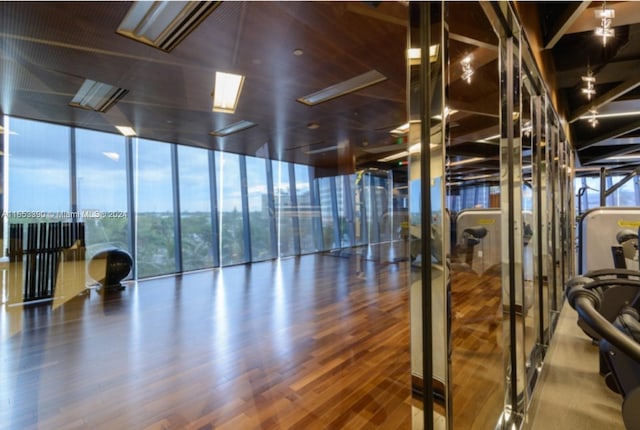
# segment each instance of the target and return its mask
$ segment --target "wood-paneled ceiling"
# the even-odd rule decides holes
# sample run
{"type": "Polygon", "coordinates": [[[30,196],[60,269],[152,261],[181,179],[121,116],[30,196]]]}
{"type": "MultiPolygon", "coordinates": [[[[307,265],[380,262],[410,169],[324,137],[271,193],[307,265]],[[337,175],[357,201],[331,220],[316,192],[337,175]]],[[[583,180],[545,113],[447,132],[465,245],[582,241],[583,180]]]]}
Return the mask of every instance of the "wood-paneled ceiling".
{"type": "MultiPolygon", "coordinates": [[[[169,54],[115,33],[133,2],[0,2],[0,109],[4,114],[112,132],[115,125],[131,125],[140,137],[318,166],[329,172],[350,172],[362,166],[381,166],[376,160],[397,150],[397,139],[388,132],[407,121],[406,59],[408,6],[403,2],[223,2],[169,54]],[[68,104],[86,78],[127,89],[128,93],[105,114],[72,107],[68,104]],[[372,70],[376,70],[388,78],[382,82],[315,106],[306,106],[295,99],[372,70]],[[237,111],[233,114],[212,112],[212,95],[215,71],[239,73],[246,77],[237,111]],[[226,137],[213,137],[210,132],[240,120],[255,122],[257,127],[226,137]]],[[[613,24],[617,35],[604,49],[592,32],[598,24],[593,15],[600,2],[536,2],[546,49],[554,64],[559,96],[568,119],[581,164],[598,163],[611,152],[630,152],[640,148],[640,116],[617,119],[601,118],[596,129],[580,118],[590,105],[580,97],[581,78],[589,63],[597,79],[595,103],[600,113],[640,110],[640,78],[635,72],[640,64],[640,5],[634,2],[607,2],[618,10],[613,24]]],[[[498,110],[499,106],[498,40],[476,2],[449,2],[450,107],[458,112],[451,117],[451,158],[485,156],[487,163],[459,169],[470,175],[497,167],[498,146],[483,141],[499,132],[498,110]],[[472,53],[475,71],[472,86],[459,79],[461,58],[472,53]]]]}
{"type": "Polygon", "coordinates": [[[630,155],[640,152],[640,75],[637,71],[640,67],[640,3],[632,1],[620,2],[583,2],[543,2],[538,5],[542,30],[544,50],[550,54],[554,69],[555,79],[564,116],[568,122],[572,141],[578,152],[578,162],[584,166],[599,166],[627,168],[631,165],[637,165],[640,161],[606,160],[613,155],[630,155]],[[604,44],[602,38],[595,35],[595,28],[601,25],[601,20],[595,14],[604,7],[616,11],[611,26],[616,34],[604,44]],[[589,67],[596,79],[595,86],[596,93],[590,100],[581,92],[585,85],[581,77],[586,75],[589,67]],[[589,110],[596,108],[598,122],[595,127],[588,122],[589,110]],[[625,113],[629,116],[607,116],[625,113]]]}

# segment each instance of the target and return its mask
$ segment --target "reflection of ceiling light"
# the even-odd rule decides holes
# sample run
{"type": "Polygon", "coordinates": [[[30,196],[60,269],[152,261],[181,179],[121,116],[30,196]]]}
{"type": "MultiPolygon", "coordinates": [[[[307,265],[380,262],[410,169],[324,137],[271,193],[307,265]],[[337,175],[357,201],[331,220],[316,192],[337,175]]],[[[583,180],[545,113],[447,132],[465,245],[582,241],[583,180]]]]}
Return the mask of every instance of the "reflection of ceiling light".
{"type": "Polygon", "coordinates": [[[407,123],[403,124],[400,126],[390,131],[390,134],[395,135],[403,135],[407,133],[408,133],[410,125],[408,121],[407,123]]]}
{"type": "MultiPolygon", "coordinates": [[[[458,112],[458,111],[454,109],[450,109],[446,106],[445,105],[444,112],[445,118],[449,117],[458,112]]],[[[442,115],[440,114],[437,114],[432,117],[435,119],[441,120],[442,119],[442,115]]]]}
{"type": "Polygon", "coordinates": [[[11,131],[7,129],[5,130],[1,125],[0,128],[0,134],[16,135],[18,134],[14,131],[11,131]]]}
{"type": "MultiPolygon", "coordinates": [[[[598,118],[609,118],[618,117],[631,116],[640,115],[640,111],[630,111],[626,112],[613,113],[605,114],[598,114],[598,118]]],[[[584,115],[586,116],[581,116],[580,119],[590,119],[592,115],[584,115]]]]}
{"type": "MultiPolygon", "coordinates": [[[[407,51],[407,57],[409,61],[409,65],[419,65],[421,60],[421,48],[409,48],[407,51]]],[[[438,58],[439,48],[439,44],[431,45],[429,51],[429,62],[432,63],[436,62],[438,58]]]]}
{"type": "Polygon", "coordinates": [[[588,121],[592,126],[594,128],[597,126],[598,122],[597,116],[598,112],[596,109],[592,109],[589,111],[591,114],[588,120],[588,121]]]}
{"type": "Polygon", "coordinates": [[[212,94],[214,99],[213,104],[213,111],[232,114],[235,113],[244,81],[244,76],[235,74],[220,72],[216,72],[215,77],[214,93],[212,94]]]}
{"type": "Polygon", "coordinates": [[[340,145],[333,145],[331,146],[330,146],[313,150],[305,151],[305,154],[311,155],[321,153],[334,151],[342,148],[342,146],[340,145]]]}
{"type": "Polygon", "coordinates": [[[108,158],[118,163],[120,156],[118,153],[113,152],[102,152],[103,155],[108,158]]]}
{"type": "Polygon", "coordinates": [[[614,156],[608,157],[603,160],[607,161],[640,161],[640,155],[620,155],[618,156],[614,156]]]}
{"type": "Polygon", "coordinates": [[[217,137],[222,137],[230,135],[253,127],[258,124],[248,121],[244,120],[239,121],[231,124],[227,126],[214,131],[210,132],[210,135],[217,137]]]}
{"type": "Polygon", "coordinates": [[[135,1],[118,28],[117,33],[124,36],[168,52],[174,48],[202,22],[221,2],[214,1],[135,1]]]}
{"type": "Polygon", "coordinates": [[[485,160],[485,158],[481,157],[472,157],[474,158],[470,158],[451,162],[447,164],[449,167],[453,167],[463,165],[470,164],[485,160]]]}
{"type": "Polygon", "coordinates": [[[115,126],[118,130],[122,134],[127,137],[136,136],[136,132],[131,127],[127,126],[115,126]]]}
{"type": "Polygon", "coordinates": [[[612,20],[615,16],[615,11],[612,9],[607,9],[606,6],[606,0],[602,5],[602,10],[595,10],[595,17],[601,19],[601,25],[595,29],[595,34],[600,37],[602,37],[603,42],[603,46],[606,46],[607,38],[610,37],[614,37],[615,33],[614,29],[611,28],[612,20]]]}
{"type": "MultiPolygon", "coordinates": [[[[392,154],[386,157],[376,160],[379,162],[387,162],[406,157],[411,154],[420,153],[421,151],[421,143],[419,142],[410,146],[409,149],[398,153],[392,154]]],[[[430,150],[436,147],[439,145],[434,144],[430,144],[430,150]]]]}
{"type": "Polygon", "coordinates": [[[583,94],[587,95],[588,100],[591,100],[591,97],[596,93],[594,85],[596,80],[590,68],[589,67],[587,74],[587,76],[583,76],[581,77],[582,81],[586,83],[586,87],[581,90],[583,94]]]}
{"type": "Polygon", "coordinates": [[[297,101],[309,106],[313,106],[326,101],[336,98],[381,82],[388,78],[376,70],[370,70],[370,71],[347,80],[330,86],[314,93],[298,98],[297,101]]]}
{"type": "Polygon", "coordinates": [[[485,174],[483,175],[478,175],[474,176],[464,177],[464,180],[468,181],[469,180],[474,180],[490,178],[494,177],[498,178],[496,174],[485,174]]]}
{"type": "Polygon", "coordinates": [[[87,79],[85,80],[69,104],[70,106],[82,108],[104,113],[107,111],[129,92],[126,89],[118,88],[108,84],[87,79]]]}
{"type": "Polygon", "coordinates": [[[499,139],[501,136],[501,134],[498,134],[481,139],[475,140],[475,142],[479,143],[492,144],[494,145],[498,143],[493,141],[495,139],[499,139]]]}
{"type": "Polygon", "coordinates": [[[406,157],[410,155],[409,151],[403,151],[398,153],[394,154],[388,156],[377,160],[379,162],[387,162],[406,157]]]}
{"type": "Polygon", "coordinates": [[[316,123],[312,122],[312,123],[307,124],[307,128],[310,130],[315,130],[319,128],[320,127],[318,123],[316,123]]]}
{"type": "Polygon", "coordinates": [[[471,82],[471,78],[474,73],[474,71],[471,65],[471,56],[469,55],[465,57],[464,57],[462,61],[461,60],[462,69],[462,73],[461,78],[467,82],[469,85],[471,82]]]}

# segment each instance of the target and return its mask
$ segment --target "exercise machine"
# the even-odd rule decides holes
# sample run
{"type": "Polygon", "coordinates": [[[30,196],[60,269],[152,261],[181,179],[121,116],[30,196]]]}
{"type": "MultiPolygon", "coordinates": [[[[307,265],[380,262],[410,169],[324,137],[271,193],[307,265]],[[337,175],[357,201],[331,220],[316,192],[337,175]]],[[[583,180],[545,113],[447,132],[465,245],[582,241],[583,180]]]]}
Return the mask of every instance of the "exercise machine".
{"type": "MultiPolygon", "coordinates": [[[[567,282],[567,292],[576,287],[582,287],[597,291],[600,295],[601,302],[599,312],[607,321],[613,322],[625,306],[635,302],[640,295],[640,272],[628,269],[604,269],[592,271],[577,277],[573,278],[567,282]]],[[[596,341],[600,340],[599,334],[579,315],[578,322],[578,326],[590,337],[596,341]]]]}
{"type": "MultiPolygon", "coordinates": [[[[625,306],[612,323],[600,313],[604,299],[601,287],[609,281],[600,281],[589,283],[577,283],[567,288],[566,293],[569,303],[578,313],[580,317],[592,330],[598,334],[601,362],[601,372],[605,372],[604,376],[608,386],[621,395],[623,399],[621,411],[624,424],[627,430],[640,430],[640,318],[637,307],[625,306]]],[[[635,282],[628,279],[614,279],[612,283],[617,283],[635,282]]],[[[611,285],[610,289],[617,287],[611,285]]]]}
{"type": "Polygon", "coordinates": [[[638,233],[628,229],[620,230],[616,235],[616,240],[618,244],[611,247],[614,264],[614,268],[621,268],[625,269],[628,268],[627,260],[634,262],[637,268],[638,262],[638,233]]]}

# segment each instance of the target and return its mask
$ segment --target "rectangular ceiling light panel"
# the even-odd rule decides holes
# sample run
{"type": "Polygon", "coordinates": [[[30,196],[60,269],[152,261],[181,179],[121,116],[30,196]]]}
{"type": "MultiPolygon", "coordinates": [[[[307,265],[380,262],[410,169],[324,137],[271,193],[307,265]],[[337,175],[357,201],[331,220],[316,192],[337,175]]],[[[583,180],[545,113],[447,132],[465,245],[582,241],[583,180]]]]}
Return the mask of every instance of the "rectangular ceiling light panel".
{"type": "Polygon", "coordinates": [[[244,76],[235,74],[220,72],[216,72],[213,97],[213,111],[232,114],[235,113],[244,81],[244,76]]]}
{"type": "Polygon", "coordinates": [[[129,92],[126,89],[118,88],[108,84],[87,79],[85,80],[69,104],[70,106],[82,108],[104,113],[107,111],[129,92]]]}
{"type": "Polygon", "coordinates": [[[210,132],[211,135],[217,137],[222,137],[242,131],[253,127],[258,124],[244,120],[240,121],[236,122],[227,126],[214,131],[210,132]]]}
{"type": "Polygon", "coordinates": [[[222,2],[218,1],[135,1],[118,28],[116,33],[165,51],[169,52],[173,49],[187,36],[222,2]]]}
{"type": "Polygon", "coordinates": [[[350,93],[386,80],[386,76],[375,70],[370,71],[324,89],[319,91],[297,99],[300,102],[309,106],[312,106],[350,93]]]}
{"type": "Polygon", "coordinates": [[[127,126],[116,126],[119,132],[125,136],[129,137],[136,136],[136,132],[131,127],[127,126]]]}

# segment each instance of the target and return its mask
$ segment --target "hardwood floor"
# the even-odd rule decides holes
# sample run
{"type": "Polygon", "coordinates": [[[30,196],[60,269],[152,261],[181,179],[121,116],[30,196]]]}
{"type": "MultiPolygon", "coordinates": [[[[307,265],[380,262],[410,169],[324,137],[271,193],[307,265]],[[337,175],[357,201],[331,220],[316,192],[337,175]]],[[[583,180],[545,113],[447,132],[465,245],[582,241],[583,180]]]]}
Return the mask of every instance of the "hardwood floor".
{"type": "Polygon", "coordinates": [[[24,308],[1,306],[0,315],[3,337],[0,346],[0,429],[360,429],[392,429],[411,428],[411,409],[407,263],[382,264],[364,259],[313,255],[298,258],[233,267],[137,282],[118,293],[92,293],[77,297],[60,306],[32,305],[24,308]]]}
{"type": "Polygon", "coordinates": [[[451,277],[452,305],[452,348],[451,369],[453,400],[452,404],[454,429],[485,429],[494,428],[502,411],[504,399],[504,367],[502,341],[501,286],[500,274],[486,273],[482,275],[454,270],[451,277]]]}

